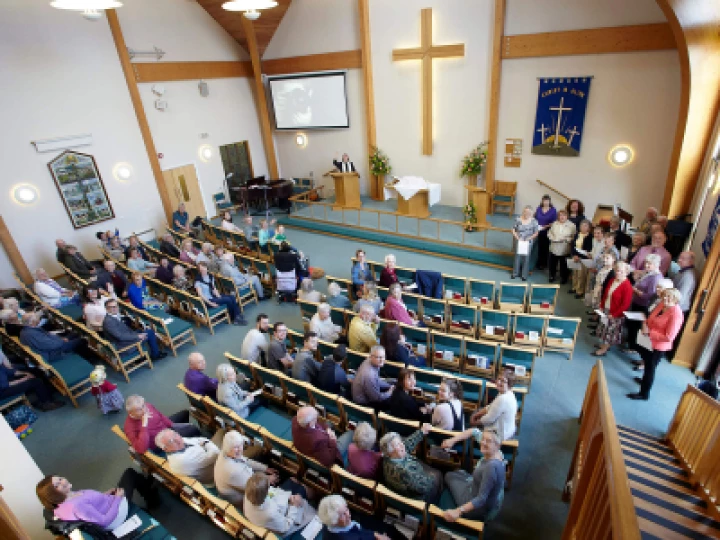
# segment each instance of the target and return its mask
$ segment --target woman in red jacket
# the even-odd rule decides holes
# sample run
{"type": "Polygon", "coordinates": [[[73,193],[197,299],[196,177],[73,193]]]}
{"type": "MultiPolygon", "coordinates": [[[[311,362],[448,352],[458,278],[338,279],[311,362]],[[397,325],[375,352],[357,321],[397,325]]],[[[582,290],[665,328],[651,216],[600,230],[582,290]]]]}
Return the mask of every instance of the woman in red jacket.
{"type": "Polygon", "coordinates": [[[630,309],[633,293],[632,286],[627,278],[630,268],[628,264],[623,262],[617,262],[614,268],[615,275],[614,279],[608,279],[604,287],[599,308],[603,310],[606,316],[603,323],[598,327],[597,334],[601,341],[598,346],[598,350],[593,353],[594,356],[605,356],[611,345],[619,345],[622,340],[622,330],[625,319],[624,312],[630,309]]]}
{"type": "Polygon", "coordinates": [[[682,294],[676,289],[668,289],[664,291],[662,300],[648,316],[647,320],[642,325],[642,333],[649,337],[652,346],[651,350],[638,346],[645,368],[642,379],[636,376],[635,381],[640,384],[640,392],[628,394],[629,398],[639,400],[648,400],[655,376],[656,369],[663,355],[672,349],[673,343],[679,332],[683,322],[683,314],[679,304],[682,294]]]}

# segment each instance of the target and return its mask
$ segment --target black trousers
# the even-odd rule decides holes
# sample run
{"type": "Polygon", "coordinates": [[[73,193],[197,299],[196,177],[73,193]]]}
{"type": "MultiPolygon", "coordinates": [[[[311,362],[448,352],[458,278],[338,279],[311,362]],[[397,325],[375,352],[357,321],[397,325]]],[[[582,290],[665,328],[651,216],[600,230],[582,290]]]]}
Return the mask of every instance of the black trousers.
{"type": "Polygon", "coordinates": [[[569,273],[567,265],[567,255],[559,256],[549,253],[549,275],[550,279],[555,279],[557,273],[557,269],[558,263],[560,268],[560,278],[563,283],[568,282],[569,273]]]}
{"type": "Polygon", "coordinates": [[[125,497],[130,505],[131,504],[135,490],[143,497],[148,506],[156,506],[159,502],[159,494],[156,488],[154,488],[152,479],[141,474],[131,468],[126,468],[118,483],[118,487],[123,489],[125,497]]]}
{"type": "Polygon", "coordinates": [[[198,428],[190,422],[190,415],[189,410],[183,410],[168,417],[173,423],[172,429],[174,430],[183,437],[197,437],[202,435],[198,428]]]}
{"type": "Polygon", "coordinates": [[[538,239],[538,257],[536,265],[536,268],[540,269],[544,269],[548,265],[549,247],[550,243],[548,237],[548,229],[544,229],[539,232],[538,239]]]}
{"type": "Polygon", "coordinates": [[[651,389],[654,383],[655,375],[658,365],[664,353],[663,351],[649,350],[639,346],[640,354],[644,362],[644,371],[641,385],[639,393],[644,397],[649,398],[651,389]]]}

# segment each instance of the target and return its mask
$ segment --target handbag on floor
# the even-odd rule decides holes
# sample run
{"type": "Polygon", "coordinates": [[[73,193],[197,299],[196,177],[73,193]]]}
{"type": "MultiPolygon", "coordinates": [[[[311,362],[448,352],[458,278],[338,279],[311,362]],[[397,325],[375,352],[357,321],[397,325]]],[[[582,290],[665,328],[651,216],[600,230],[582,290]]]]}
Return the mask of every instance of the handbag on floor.
{"type": "Polygon", "coordinates": [[[37,414],[28,406],[24,404],[20,404],[5,414],[5,418],[10,427],[14,430],[23,425],[32,425],[38,418],[37,414]]]}

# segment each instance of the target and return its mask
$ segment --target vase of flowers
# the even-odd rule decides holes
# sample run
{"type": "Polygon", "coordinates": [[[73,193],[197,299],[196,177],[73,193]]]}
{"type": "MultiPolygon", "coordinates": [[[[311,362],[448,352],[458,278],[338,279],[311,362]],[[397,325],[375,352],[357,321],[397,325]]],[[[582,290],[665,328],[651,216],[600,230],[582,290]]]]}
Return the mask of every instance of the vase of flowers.
{"type": "Polygon", "coordinates": [[[478,145],[466,155],[462,158],[460,176],[468,176],[468,185],[477,185],[477,176],[482,172],[487,161],[487,142],[483,142],[478,145]]]}
{"type": "Polygon", "coordinates": [[[465,230],[470,232],[474,230],[473,226],[477,223],[477,209],[475,205],[470,201],[463,209],[465,230]]]}
{"type": "Polygon", "coordinates": [[[371,173],[378,176],[389,174],[392,170],[388,156],[377,147],[373,147],[369,160],[370,170],[371,173]]]}

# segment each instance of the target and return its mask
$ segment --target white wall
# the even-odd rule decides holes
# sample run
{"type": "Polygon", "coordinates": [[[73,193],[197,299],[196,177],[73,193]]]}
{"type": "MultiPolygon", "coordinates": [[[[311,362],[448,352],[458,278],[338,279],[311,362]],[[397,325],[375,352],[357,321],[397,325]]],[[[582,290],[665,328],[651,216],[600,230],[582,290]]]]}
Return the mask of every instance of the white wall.
{"type": "MultiPolygon", "coordinates": [[[[162,217],[161,205],[107,21],[88,22],[77,13],[52,9],[46,1],[4,0],[0,5],[0,78],[4,82],[0,110],[1,125],[0,146],[3,150],[2,196],[0,210],[30,270],[43,265],[50,272],[60,271],[54,260],[54,239],[62,237],[75,244],[89,256],[97,256],[95,234],[97,230],[119,227],[121,231],[139,230],[158,225],[162,217]],[[77,150],[94,155],[117,219],[74,231],[46,164],[57,154],[38,154],[30,144],[32,140],[92,133],[94,144],[77,150]],[[19,207],[7,195],[12,185],[23,182],[31,183],[38,188],[41,197],[32,207],[19,207]],[[121,184],[112,177],[112,166],[121,161],[132,163],[135,175],[129,183],[121,184]]],[[[14,285],[8,273],[0,272],[2,286],[14,285]]]]}
{"type": "MultiPolygon", "coordinates": [[[[680,87],[679,63],[675,51],[512,60],[503,62],[498,140],[500,144],[496,173],[497,180],[518,181],[518,213],[524,204],[536,205],[547,189],[537,183],[535,179],[541,179],[567,195],[579,198],[586,205],[586,214],[592,217],[598,203],[613,204],[617,202],[640,219],[647,206],[661,206],[678,112],[680,87]],[[595,77],[591,84],[581,149],[579,157],[556,157],[531,154],[531,149],[537,99],[537,77],[560,77],[590,75],[595,77]],[[502,156],[505,138],[523,138],[523,160],[520,168],[505,168],[502,156]],[[610,148],[619,143],[629,143],[635,150],[635,160],[623,169],[614,168],[607,159],[610,148]]],[[[552,198],[564,204],[560,196],[552,198]]]]}
{"type": "Polygon", "coordinates": [[[459,177],[460,161],[464,155],[487,137],[487,124],[493,7],[489,0],[429,0],[421,4],[412,0],[372,0],[370,14],[378,146],[390,156],[395,175],[417,175],[442,184],[442,203],[454,205],[464,204],[465,180],[459,177]],[[420,8],[433,7],[433,43],[438,44],[465,43],[465,58],[433,60],[433,113],[434,119],[433,156],[421,155],[421,61],[392,62],[392,50],[398,48],[412,48],[420,45],[420,8]]]}
{"type": "Polygon", "coordinates": [[[8,505],[24,529],[32,539],[51,539],[52,535],[44,529],[43,508],[36,496],[35,487],[44,476],[33,459],[7,423],[4,417],[0,416],[0,445],[3,457],[0,461],[0,477],[4,490],[0,495],[8,505]]]}
{"type": "MultiPolygon", "coordinates": [[[[169,105],[165,111],[156,110],[153,103],[158,97],[152,93],[152,84],[140,84],[139,88],[157,152],[164,154],[160,163],[162,170],[194,162],[208,215],[216,215],[212,194],[222,191],[224,172],[218,149],[222,145],[248,140],[255,175],[267,174],[268,170],[262,143],[257,113],[255,107],[250,78],[208,79],[209,97],[200,97],[197,80],[163,83],[165,90],[163,98],[169,105]],[[199,146],[209,144],[214,150],[213,157],[206,163],[198,158],[199,146]],[[201,138],[200,134],[208,134],[207,138],[201,138]]],[[[248,55],[226,31],[197,3],[184,0],[153,0],[149,14],[147,1],[131,0],[118,12],[128,48],[151,51],[153,46],[158,46],[167,53],[162,61],[236,61],[248,59],[248,55]]],[[[155,62],[153,58],[146,58],[142,61],[155,62]]]]}

